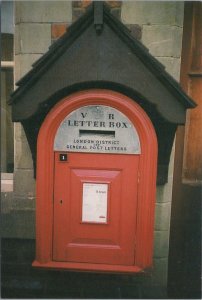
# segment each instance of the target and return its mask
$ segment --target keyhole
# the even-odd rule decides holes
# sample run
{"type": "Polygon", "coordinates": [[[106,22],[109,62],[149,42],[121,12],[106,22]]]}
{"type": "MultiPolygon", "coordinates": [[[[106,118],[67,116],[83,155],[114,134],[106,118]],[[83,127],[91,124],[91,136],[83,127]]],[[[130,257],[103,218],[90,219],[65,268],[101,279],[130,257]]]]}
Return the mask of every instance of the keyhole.
{"type": "Polygon", "coordinates": [[[63,200],[60,200],[60,204],[62,205],[63,204],[63,200]]]}

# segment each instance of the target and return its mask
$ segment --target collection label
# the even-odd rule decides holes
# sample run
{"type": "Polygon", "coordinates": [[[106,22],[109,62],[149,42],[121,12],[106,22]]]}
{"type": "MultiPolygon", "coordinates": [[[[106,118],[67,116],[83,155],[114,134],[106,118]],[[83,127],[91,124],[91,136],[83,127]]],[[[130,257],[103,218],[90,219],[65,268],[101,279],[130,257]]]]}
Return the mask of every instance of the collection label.
{"type": "Polygon", "coordinates": [[[132,122],[122,113],[116,109],[108,106],[100,105],[90,105],[81,107],[70,113],[61,123],[57,131],[54,142],[54,150],[57,151],[82,152],[107,153],[141,154],[140,141],[137,132],[132,122]]]}

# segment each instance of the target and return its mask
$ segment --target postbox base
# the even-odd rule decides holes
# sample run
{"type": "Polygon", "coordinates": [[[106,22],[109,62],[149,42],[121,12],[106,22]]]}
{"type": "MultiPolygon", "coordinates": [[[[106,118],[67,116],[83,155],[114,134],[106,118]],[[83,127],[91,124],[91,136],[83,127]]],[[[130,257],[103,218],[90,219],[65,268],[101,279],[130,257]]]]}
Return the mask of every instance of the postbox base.
{"type": "Polygon", "coordinates": [[[57,269],[62,270],[60,269],[67,270],[83,272],[109,273],[136,273],[143,272],[143,269],[139,267],[135,266],[119,265],[99,264],[80,263],[72,262],[60,262],[52,261],[45,263],[41,263],[35,260],[32,265],[34,267],[40,268],[57,269]]]}

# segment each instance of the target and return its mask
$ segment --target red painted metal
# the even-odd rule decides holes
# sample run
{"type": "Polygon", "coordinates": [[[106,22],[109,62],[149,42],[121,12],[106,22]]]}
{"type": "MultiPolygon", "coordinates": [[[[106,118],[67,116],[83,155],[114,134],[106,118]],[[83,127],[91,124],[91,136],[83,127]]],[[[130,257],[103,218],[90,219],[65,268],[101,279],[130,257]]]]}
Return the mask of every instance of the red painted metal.
{"type": "Polygon", "coordinates": [[[68,163],[61,163],[58,159],[59,153],[56,152],[55,157],[54,223],[53,256],[53,260],[58,261],[64,261],[113,264],[130,265],[134,265],[136,218],[137,192],[137,184],[139,155],[134,155],[90,154],[72,153],[68,153],[68,163]],[[97,223],[81,223],[82,191],[82,185],[84,182],[95,183],[103,183],[108,184],[109,188],[108,206],[109,215],[107,224],[97,223]]]}
{"type": "Polygon", "coordinates": [[[87,90],[70,95],[59,102],[47,116],[39,132],[37,154],[37,182],[36,223],[36,259],[32,266],[42,267],[113,272],[137,272],[152,265],[153,232],[157,157],[157,139],[151,121],[141,107],[127,97],[119,93],[107,90],[87,90]],[[116,108],[128,117],[134,125],[140,137],[141,149],[141,155],[90,154],[69,153],[69,163],[72,167],[71,172],[66,163],[57,163],[53,149],[54,138],[58,127],[63,119],[74,110],[85,105],[106,105],[116,108]],[[79,202],[72,206],[72,214],[68,215],[67,208],[70,202],[68,185],[70,181],[76,200],[80,197],[80,185],[83,180],[92,180],[90,172],[85,171],[88,166],[95,175],[95,180],[109,183],[110,188],[114,191],[116,197],[120,198],[120,205],[116,207],[112,195],[110,199],[109,220],[115,220],[121,214],[119,225],[114,222],[105,225],[101,224],[84,224],[83,229],[80,223],[74,220],[74,214],[79,218],[79,202]],[[65,197],[64,206],[64,211],[60,211],[60,190],[65,197]],[[79,229],[82,233],[82,247],[77,235],[79,229]],[[86,245],[89,240],[95,251],[87,249],[86,245]],[[126,205],[124,205],[121,196],[127,195],[126,205]],[[70,223],[74,230],[68,235],[70,223]],[[81,247],[85,257],[84,259],[79,252],[81,247]],[[107,226],[110,228],[109,233],[104,230],[107,226]],[[118,225],[121,230],[121,234],[117,231],[118,225]],[[98,241],[96,246],[95,240],[97,235],[98,241]],[[89,226],[93,229],[90,235],[89,226]],[[88,156],[88,160],[84,159],[84,155],[88,156]],[[112,243],[116,244],[113,249],[112,243]],[[102,251],[98,248],[103,246],[102,251]],[[96,156],[96,160],[91,159],[96,156]],[[132,238],[129,238],[130,233],[132,238]]]}
{"type": "Polygon", "coordinates": [[[91,272],[102,273],[106,273],[106,272],[118,274],[116,273],[123,273],[128,274],[140,272],[142,271],[142,268],[135,266],[116,265],[104,264],[81,263],[73,262],[61,262],[51,261],[47,263],[41,263],[35,260],[33,263],[34,268],[35,267],[41,268],[56,269],[62,269],[66,270],[67,269],[73,271],[91,272]]]}

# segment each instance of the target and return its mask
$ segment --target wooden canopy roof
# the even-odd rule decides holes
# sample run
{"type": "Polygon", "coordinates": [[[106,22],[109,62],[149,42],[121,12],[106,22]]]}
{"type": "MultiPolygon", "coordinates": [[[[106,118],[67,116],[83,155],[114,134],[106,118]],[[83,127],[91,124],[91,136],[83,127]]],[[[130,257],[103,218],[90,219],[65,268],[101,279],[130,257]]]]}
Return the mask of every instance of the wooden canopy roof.
{"type": "MultiPolygon", "coordinates": [[[[149,53],[148,49],[132,36],[127,27],[111,14],[107,5],[100,1],[96,1],[88,8],[86,13],[71,26],[62,37],[58,39],[40,59],[33,64],[33,68],[18,82],[16,91],[11,95],[10,102],[12,106],[12,117],[15,122],[22,122],[31,148],[34,161],[36,156],[36,142],[39,129],[45,117],[51,108],[65,96],[75,91],[93,88],[103,88],[118,91],[132,98],[147,112],[155,127],[159,144],[159,165],[163,171],[158,172],[166,174],[173,140],[177,124],[185,124],[186,109],[195,107],[195,103],[184,92],[177,81],[166,72],[164,66],[149,53]]],[[[163,183],[167,176],[159,175],[163,183]]]]}

